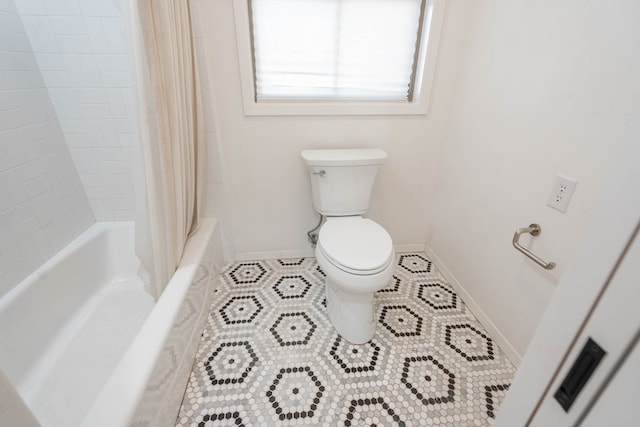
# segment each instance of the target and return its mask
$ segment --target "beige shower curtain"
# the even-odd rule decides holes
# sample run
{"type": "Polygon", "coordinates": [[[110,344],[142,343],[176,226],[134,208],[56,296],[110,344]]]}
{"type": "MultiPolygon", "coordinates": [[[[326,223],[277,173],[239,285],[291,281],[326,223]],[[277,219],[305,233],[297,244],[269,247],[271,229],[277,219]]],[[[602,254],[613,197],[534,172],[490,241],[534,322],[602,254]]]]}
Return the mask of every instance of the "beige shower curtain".
{"type": "Polygon", "coordinates": [[[187,238],[197,228],[200,210],[203,149],[201,118],[193,44],[191,34],[190,9],[188,0],[137,0],[137,26],[134,18],[134,27],[138,33],[137,80],[141,119],[141,150],[144,173],[142,190],[138,195],[140,203],[136,220],[136,252],[142,263],[140,274],[149,293],[157,299],[164,290],[180,261],[187,238]]]}

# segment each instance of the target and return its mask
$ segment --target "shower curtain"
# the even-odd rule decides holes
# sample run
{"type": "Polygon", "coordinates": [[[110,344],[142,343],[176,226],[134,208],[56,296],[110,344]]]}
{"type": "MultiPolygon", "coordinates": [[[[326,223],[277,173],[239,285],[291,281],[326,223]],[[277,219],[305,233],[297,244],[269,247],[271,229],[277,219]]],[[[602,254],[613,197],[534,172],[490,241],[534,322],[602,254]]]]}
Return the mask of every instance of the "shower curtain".
{"type": "Polygon", "coordinates": [[[155,298],[159,298],[179,264],[187,239],[197,228],[200,211],[204,153],[197,77],[191,29],[189,0],[135,0],[130,4],[133,20],[134,52],[140,120],[140,156],[144,173],[137,181],[136,252],[141,262],[139,274],[144,281],[146,290],[155,298]]]}

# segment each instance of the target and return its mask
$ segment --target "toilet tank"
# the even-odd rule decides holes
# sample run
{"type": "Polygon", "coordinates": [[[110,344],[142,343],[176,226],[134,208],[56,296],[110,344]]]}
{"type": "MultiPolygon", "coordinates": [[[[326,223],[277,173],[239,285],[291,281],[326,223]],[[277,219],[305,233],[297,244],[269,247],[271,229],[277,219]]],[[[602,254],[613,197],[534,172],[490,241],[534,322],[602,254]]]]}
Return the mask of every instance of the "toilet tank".
{"type": "Polygon", "coordinates": [[[341,216],[360,215],[365,213],[369,206],[370,196],[377,173],[381,165],[387,157],[386,153],[379,149],[332,149],[330,150],[303,150],[301,156],[309,168],[314,206],[319,213],[326,216],[341,216]]]}

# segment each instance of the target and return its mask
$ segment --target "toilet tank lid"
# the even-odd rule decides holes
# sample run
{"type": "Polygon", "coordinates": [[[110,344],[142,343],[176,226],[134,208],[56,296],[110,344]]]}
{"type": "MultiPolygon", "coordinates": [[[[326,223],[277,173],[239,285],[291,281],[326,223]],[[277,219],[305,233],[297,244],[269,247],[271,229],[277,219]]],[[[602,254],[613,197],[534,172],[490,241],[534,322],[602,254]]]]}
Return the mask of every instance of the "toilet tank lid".
{"type": "Polygon", "coordinates": [[[370,165],[381,164],[387,157],[386,152],[380,149],[320,149],[318,150],[302,150],[301,156],[309,166],[340,166],[363,165],[370,165]]]}

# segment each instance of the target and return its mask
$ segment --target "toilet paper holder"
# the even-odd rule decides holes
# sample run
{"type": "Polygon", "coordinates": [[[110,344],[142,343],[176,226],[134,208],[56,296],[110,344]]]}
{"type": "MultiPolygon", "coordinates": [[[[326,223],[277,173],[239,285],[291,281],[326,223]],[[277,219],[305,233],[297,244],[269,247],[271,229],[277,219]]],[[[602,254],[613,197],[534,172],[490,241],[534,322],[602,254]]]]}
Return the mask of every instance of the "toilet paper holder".
{"type": "Polygon", "coordinates": [[[530,251],[519,244],[519,239],[522,234],[527,233],[533,236],[539,235],[541,231],[540,225],[534,223],[529,225],[529,227],[521,228],[517,229],[513,237],[512,243],[514,248],[521,252],[540,266],[547,270],[553,269],[557,265],[553,262],[546,262],[534,254],[530,251]]]}

